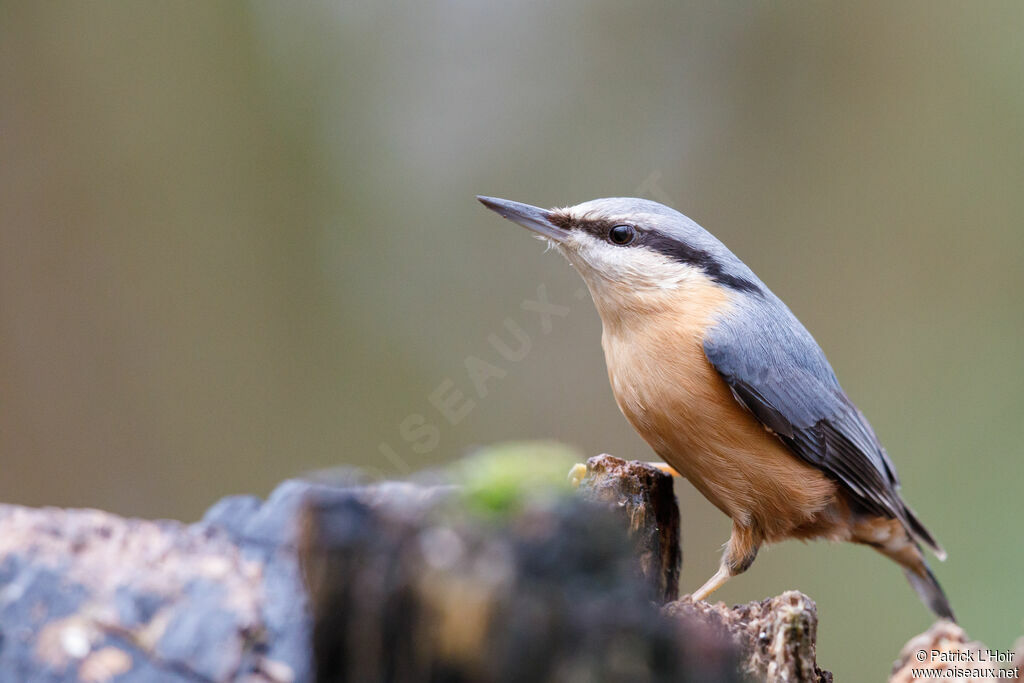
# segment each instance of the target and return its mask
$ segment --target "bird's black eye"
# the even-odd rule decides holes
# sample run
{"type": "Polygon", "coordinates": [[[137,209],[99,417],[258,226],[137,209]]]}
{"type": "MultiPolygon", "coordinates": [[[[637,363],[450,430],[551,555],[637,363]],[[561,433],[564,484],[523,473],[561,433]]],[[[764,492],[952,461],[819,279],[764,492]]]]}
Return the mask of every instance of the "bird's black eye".
{"type": "Polygon", "coordinates": [[[609,240],[614,244],[622,246],[627,245],[634,240],[636,233],[635,229],[631,226],[627,225],[615,225],[609,232],[609,240]]]}

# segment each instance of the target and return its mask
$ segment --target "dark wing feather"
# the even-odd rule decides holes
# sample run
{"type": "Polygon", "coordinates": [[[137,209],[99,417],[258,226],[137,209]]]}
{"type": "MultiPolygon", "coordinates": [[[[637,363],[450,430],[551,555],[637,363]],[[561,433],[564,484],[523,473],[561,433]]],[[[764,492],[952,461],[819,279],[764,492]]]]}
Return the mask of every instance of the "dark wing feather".
{"type": "Polygon", "coordinates": [[[941,553],[939,546],[902,501],[895,469],[864,416],[846,396],[816,342],[787,311],[791,324],[752,326],[748,325],[741,329],[729,328],[728,323],[713,330],[703,343],[706,356],[730,387],[736,400],[783,441],[796,456],[825,472],[844,487],[856,503],[869,512],[900,520],[916,536],[941,553]]]}
{"type": "Polygon", "coordinates": [[[887,468],[879,468],[880,454],[871,459],[867,454],[881,449],[863,428],[852,405],[843,410],[843,400],[811,377],[799,376],[804,373],[790,371],[788,381],[773,371],[764,373],[757,384],[734,374],[723,372],[719,364],[711,361],[730,386],[736,399],[765,426],[777,435],[798,457],[823,470],[842,483],[867,510],[890,517],[901,517],[902,506],[887,468]],[[829,409],[816,415],[807,409],[807,396],[798,396],[795,392],[808,390],[824,393],[822,406],[829,409]]]}

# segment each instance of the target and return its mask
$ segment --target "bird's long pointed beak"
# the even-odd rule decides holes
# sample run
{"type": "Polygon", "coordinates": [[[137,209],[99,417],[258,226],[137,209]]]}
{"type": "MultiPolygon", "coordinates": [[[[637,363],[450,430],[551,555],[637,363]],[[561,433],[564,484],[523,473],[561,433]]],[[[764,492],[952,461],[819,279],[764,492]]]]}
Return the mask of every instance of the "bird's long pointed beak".
{"type": "Polygon", "coordinates": [[[477,196],[478,200],[485,206],[503,217],[528,229],[543,237],[559,243],[564,241],[569,234],[566,230],[554,224],[551,220],[551,212],[534,206],[508,200],[484,196],[477,196]]]}

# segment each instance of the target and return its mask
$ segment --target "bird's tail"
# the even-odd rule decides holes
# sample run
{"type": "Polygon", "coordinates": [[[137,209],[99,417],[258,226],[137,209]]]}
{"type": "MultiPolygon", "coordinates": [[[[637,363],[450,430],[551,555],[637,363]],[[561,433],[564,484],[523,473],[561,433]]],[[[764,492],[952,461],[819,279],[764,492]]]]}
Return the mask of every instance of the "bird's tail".
{"type": "Polygon", "coordinates": [[[904,521],[911,536],[915,538],[930,548],[935,554],[940,561],[944,561],[947,556],[946,552],[917,517],[915,513],[905,504],[903,504],[904,521]]]}
{"type": "MultiPolygon", "coordinates": [[[[956,622],[955,617],[947,597],[927,563],[921,546],[915,538],[916,533],[904,526],[905,521],[880,517],[861,519],[854,527],[854,536],[853,540],[870,545],[883,554],[900,564],[911,585],[925,604],[938,616],[956,622]]],[[[908,510],[908,516],[916,521],[913,513],[908,510]]]]}
{"type": "Polygon", "coordinates": [[[956,619],[948,600],[941,586],[925,561],[922,554],[918,567],[904,567],[904,572],[908,580],[921,599],[937,616],[956,622],[956,619]]]}
{"type": "MultiPolygon", "coordinates": [[[[917,562],[910,566],[905,566],[904,571],[911,585],[925,604],[938,616],[956,622],[956,620],[948,600],[941,586],[931,570],[918,543],[914,543],[917,553],[917,562]]],[[[946,552],[920,521],[914,512],[904,504],[903,509],[909,534],[913,538],[928,546],[940,561],[944,561],[947,556],[946,552]]]]}

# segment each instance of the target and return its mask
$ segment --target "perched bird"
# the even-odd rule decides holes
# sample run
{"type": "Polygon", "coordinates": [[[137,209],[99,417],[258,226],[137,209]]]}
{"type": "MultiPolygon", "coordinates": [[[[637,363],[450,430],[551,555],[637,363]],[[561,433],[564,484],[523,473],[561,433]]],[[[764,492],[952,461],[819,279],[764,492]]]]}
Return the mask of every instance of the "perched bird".
{"type": "Polygon", "coordinates": [[[521,203],[481,196],[478,200],[501,216],[531,230],[559,250],[584,278],[603,323],[602,343],[613,393],[623,414],[661,459],[688,479],[706,498],[732,519],[732,531],[717,572],[692,597],[699,601],[751,566],[762,544],[791,539],[821,538],[867,544],[900,564],[920,598],[940,617],[955,619],[948,600],[926,562],[920,544],[930,547],[941,560],[946,554],[900,496],[900,483],[893,465],[864,415],[845,394],[822,350],[785,304],[729,249],[688,217],[653,201],[631,198],[596,199],[573,207],[547,210],[521,203]]]}

